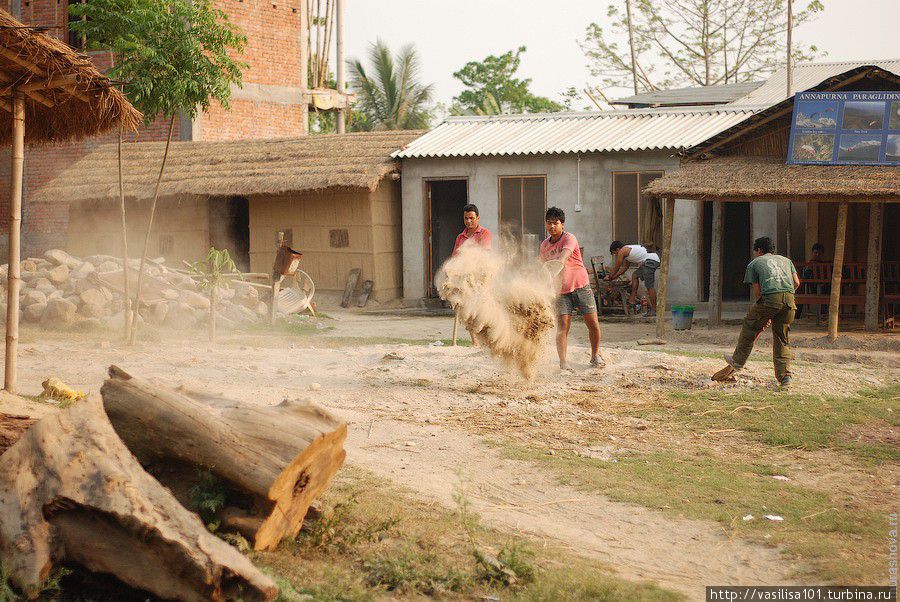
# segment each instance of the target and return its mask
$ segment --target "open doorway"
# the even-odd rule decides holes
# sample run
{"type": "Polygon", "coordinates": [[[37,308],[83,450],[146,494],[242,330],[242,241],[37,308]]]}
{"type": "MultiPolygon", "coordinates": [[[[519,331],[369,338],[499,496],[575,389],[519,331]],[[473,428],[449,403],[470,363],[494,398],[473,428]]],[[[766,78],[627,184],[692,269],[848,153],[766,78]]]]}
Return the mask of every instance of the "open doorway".
{"type": "Polygon", "coordinates": [[[249,271],[250,267],[249,240],[249,200],[244,197],[210,197],[208,208],[209,245],[218,249],[227,249],[236,266],[242,271],[249,271]]]}
{"type": "Polygon", "coordinates": [[[426,197],[428,208],[428,225],[429,251],[426,259],[428,278],[427,288],[429,297],[437,297],[437,292],[434,286],[436,272],[452,253],[456,237],[463,230],[462,209],[468,202],[468,184],[466,179],[426,180],[426,197]]]}
{"type": "MultiPolygon", "coordinates": [[[[723,202],[723,273],[722,284],[724,300],[746,300],[749,294],[749,285],[743,283],[746,267],[750,260],[752,242],[750,202],[723,202]]],[[[703,202],[703,282],[702,299],[708,302],[711,265],[711,230],[713,201],[703,202]]]]}

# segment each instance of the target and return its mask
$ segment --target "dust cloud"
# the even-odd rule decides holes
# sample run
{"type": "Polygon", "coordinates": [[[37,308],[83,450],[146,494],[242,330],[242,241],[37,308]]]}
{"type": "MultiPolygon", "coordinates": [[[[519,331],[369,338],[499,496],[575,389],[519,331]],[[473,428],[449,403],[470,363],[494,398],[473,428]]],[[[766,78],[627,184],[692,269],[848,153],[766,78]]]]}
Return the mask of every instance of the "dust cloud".
{"type": "Polygon", "coordinates": [[[555,323],[554,307],[556,288],[553,278],[538,262],[515,249],[515,245],[503,244],[504,252],[488,251],[471,241],[462,246],[456,256],[450,258],[441,267],[435,280],[440,297],[458,309],[460,319],[491,352],[510,366],[515,367],[526,379],[531,379],[545,339],[555,323]]]}

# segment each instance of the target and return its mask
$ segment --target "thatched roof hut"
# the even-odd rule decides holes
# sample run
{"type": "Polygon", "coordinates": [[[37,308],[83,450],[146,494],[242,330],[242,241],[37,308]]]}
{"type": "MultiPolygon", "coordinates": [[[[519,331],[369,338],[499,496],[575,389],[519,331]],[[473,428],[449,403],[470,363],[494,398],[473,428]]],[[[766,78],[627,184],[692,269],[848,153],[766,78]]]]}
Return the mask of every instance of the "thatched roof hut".
{"type": "MultiPolygon", "coordinates": [[[[185,196],[270,195],[340,188],[374,189],[386,175],[399,170],[399,162],[390,157],[392,152],[403,147],[423,132],[417,131],[383,131],[274,140],[241,140],[214,142],[172,142],[160,191],[161,196],[185,196]]],[[[114,200],[118,194],[115,145],[102,145],[93,150],[32,196],[35,201],[68,202],[114,200]]],[[[127,197],[140,199],[152,196],[164,142],[146,142],[127,145],[125,192],[127,197]]]]}
{"type": "Polygon", "coordinates": [[[891,166],[829,165],[787,165],[782,157],[749,156],[726,156],[700,161],[692,161],[654,181],[645,188],[648,193],[700,200],[727,200],[835,202],[850,199],[859,202],[862,198],[867,202],[893,202],[900,198],[900,168],[891,166]]]}
{"type": "MultiPolygon", "coordinates": [[[[25,138],[26,143],[60,142],[91,136],[122,126],[128,129],[136,129],[142,116],[94,65],[87,57],[79,54],[62,42],[22,24],[4,11],[0,9],[0,105],[8,115],[11,111],[9,97],[13,89],[24,94],[27,119],[25,138]]],[[[0,144],[9,144],[12,134],[12,120],[0,118],[0,144]]]]}

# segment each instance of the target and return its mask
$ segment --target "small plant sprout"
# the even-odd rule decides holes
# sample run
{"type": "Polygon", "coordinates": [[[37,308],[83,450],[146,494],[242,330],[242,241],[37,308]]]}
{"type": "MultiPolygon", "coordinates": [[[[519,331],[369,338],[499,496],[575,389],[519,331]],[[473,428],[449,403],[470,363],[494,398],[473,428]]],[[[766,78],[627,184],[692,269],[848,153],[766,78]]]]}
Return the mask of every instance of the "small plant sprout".
{"type": "Polygon", "coordinates": [[[242,279],[242,275],[238,270],[227,249],[218,249],[211,247],[204,261],[196,262],[192,265],[192,270],[201,288],[208,292],[210,302],[209,309],[209,342],[215,342],[216,334],[216,323],[217,291],[221,288],[230,288],[230,282],[235,276],[242,279]]]}

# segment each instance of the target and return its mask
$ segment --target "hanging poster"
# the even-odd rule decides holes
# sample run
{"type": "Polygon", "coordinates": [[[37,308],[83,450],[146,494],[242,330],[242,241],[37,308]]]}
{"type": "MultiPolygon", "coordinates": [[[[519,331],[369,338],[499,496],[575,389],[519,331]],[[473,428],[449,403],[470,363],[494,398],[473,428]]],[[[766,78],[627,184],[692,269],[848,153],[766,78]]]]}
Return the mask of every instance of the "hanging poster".
{"type": "Polygon", "coordinates": [[[794,103],[787,164],[841,164],[900,165],[900,92],[807,92],[796,94],[794,103]]]}

